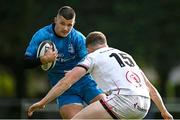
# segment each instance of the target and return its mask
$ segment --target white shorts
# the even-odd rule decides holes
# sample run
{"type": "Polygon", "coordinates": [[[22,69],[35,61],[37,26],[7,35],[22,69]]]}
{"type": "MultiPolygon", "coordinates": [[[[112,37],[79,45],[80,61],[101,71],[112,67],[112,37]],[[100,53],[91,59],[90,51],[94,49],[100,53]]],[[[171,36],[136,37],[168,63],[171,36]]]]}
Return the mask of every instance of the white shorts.
{"type": "Polygon", "coordinates": [[[112,117],[116,119],[141,119],[145,117],[148,112],[148,111],[150,107],[150,98],[134,95],[136,96],[128,95],[113,94],[109,96],[108,95],[106,99],[100,101],[103,106],[112,117]]]}

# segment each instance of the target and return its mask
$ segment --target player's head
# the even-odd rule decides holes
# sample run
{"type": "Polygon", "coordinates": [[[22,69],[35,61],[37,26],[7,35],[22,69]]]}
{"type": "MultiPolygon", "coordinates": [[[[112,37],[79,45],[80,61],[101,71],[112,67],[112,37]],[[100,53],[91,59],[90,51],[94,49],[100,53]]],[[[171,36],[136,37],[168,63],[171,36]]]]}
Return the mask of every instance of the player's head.
{"type": "Polygon", "coordinates": [[[75,23],[75,19],[76,15],[74,9],[69,6],[64,6],[62,7],[58,10],[58,11],[57,15],[54,20],[55,26],[55,31],[58,36],[65,37],[70,33],[75,23]]]}
{"type": "Polygon", "coordinates": [[[100,48],[108,46],[107,43],[106,37],[103,33],[98,31],[94,31],[94,32],[89,33],[86,38],[86,45],[88,49],[89,54],[90,53],[100,48]]]}

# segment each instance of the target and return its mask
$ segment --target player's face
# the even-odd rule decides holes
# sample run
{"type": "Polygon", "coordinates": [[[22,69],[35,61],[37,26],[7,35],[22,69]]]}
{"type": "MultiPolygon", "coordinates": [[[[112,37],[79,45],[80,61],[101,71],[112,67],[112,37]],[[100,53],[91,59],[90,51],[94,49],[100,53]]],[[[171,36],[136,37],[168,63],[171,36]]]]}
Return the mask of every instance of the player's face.
{"type": "Polygon", "coordinates": [[[75,23],[75,17],[72,19],[68,20],[66,19],[62,16],[59,16],[55,17],[55,21],[54,19],[55,25],[55,30],[56,34],[62,37],[66,37],[71,31],[75,23]]]}

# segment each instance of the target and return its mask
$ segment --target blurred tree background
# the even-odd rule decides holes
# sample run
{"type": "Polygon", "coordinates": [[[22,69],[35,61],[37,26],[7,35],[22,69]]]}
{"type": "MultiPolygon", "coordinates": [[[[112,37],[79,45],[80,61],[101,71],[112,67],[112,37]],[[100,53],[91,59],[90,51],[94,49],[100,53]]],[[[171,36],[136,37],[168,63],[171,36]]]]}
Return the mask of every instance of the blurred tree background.
{"type": "MultiPolygon", "coordinates": [[[[145,70],[153,70],[150,73],[147,71],[148,76],[159,90],[161,95],[165,98],[174,97],[172,98],[180,97],[177,93],[179,85],[175,83],[176,86],[172,86],[172,81],[170,75],[172,73],[173,69],[180,65],[180,33],[179,35],[180,27],[180,1],[178,0],[134,0],[130,1],[124,0],[92,0],[88,1],[82,0],[52,0],[54,1],[46,0],[8,0],[4,1],[1,1],[0,8],[0,42],[1,40],[0,49],[1,47],[0,56],[0,100],[5,100],[14,99],[19,106],[21,103],[21,99],[27,98],[36,98],[44,95],[49,90],[49,86],[45,83],[47,82],[45,72],[39,69],[28,70],[24,70],[22,62],[25,50],[34,32],[38,30],[39,28],[51,23],[56,15],[58,10],[61,6],[68,5],[73,7],[77,14],[76,23],[75,28],[82,32],[85,35],[92,31],[96,30],[104,32],[107,37],[109,45],[129,53],[133,56],[139,65],[145,70]],[[35,83],[38,83],[38,88],[35,83]]],[[[177,83],[178,83],[180,78],[175,78],[177,83]]]]}

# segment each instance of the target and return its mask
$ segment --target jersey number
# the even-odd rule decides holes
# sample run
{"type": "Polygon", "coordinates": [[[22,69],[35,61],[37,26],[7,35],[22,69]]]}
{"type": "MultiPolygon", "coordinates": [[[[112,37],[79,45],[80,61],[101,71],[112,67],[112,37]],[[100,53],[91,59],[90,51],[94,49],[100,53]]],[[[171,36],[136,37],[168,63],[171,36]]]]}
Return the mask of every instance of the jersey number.
{"type": "Polygon", "coordinates": [[[115,53],[111,53],[113,54],[109,55],[110,57],[114,57],[122,68],[123,67],[126,65],[131,66],[129,67],[134,67],[135,66],[133,62],[127,55],[128,54],[118,53],[120,54],[115,53]]]}

